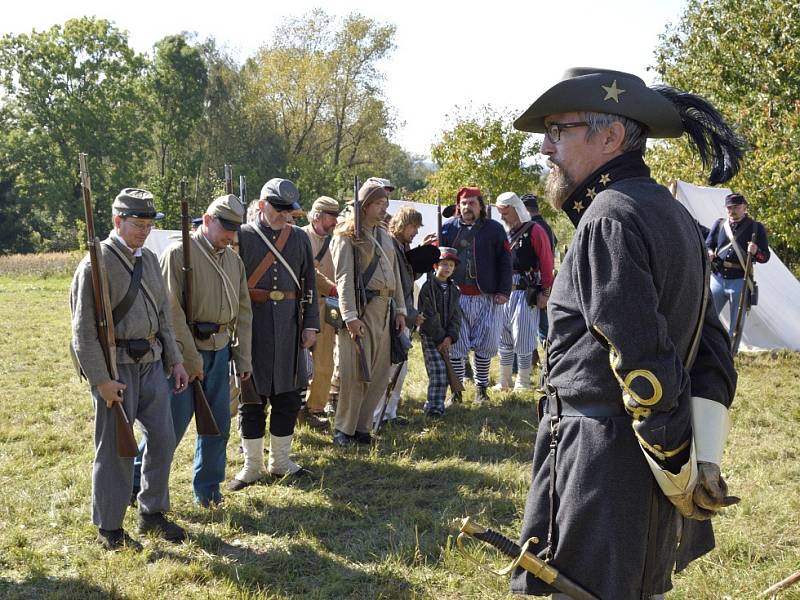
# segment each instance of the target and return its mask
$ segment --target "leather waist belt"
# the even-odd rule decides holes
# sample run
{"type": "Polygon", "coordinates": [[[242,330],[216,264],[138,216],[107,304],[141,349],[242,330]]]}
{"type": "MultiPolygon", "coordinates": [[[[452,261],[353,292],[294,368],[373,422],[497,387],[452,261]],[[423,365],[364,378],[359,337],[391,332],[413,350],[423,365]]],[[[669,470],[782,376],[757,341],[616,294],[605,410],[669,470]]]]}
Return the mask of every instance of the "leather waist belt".
{"type": "Polygon", "coordinates": [[[248,290],[252,302],[257,303],[264,303],[270,301],[294,300],[297,298],[297,294],[295,290],[284,291],[280,290],[269,290],[258,288],[251,288],[248,290]]]}
{"type": "MultiPolygon", "coordinates": [[[[621,398],[616,402],[608,404],[584,403],[573,400],[566,400],[560,396],[561,416],[602,418],[600,417],[615,417],[627,415],[621,398]]],[[[558,392],[553,385],[546,385],[545,395],[540,399],[540,414],[551,414],[550,409],[556,410],[556,401],[555,396],[558,392]]]]}
{"type": "Polygon", "coordinates": [[[527,290],[530,286],[527,284],[513,284],[512,286],[512,290],[527,290]]]}
{"type": "Polygon", "coordinates": [[[155,342],[156,336],[152,335],[146,338],[136,339],[121,339],[117,338],[115,341],[115,346],[126,348],[130,342],[145,342],[151,345],[155,342]]]}
{"type": "Polygon", "coordinates": [[[743,271],[743,267],[737,262],[723,261],[723,267],[728,268],[734,269],[738,269],[743,271]]]}
{"type": "Polygon", "coordinates": [[[388,288],[378,290],[366,290],[366,294],[369,299],[376,297],[388,298],[393,295],[393,291],[388,288]]]}
{"type": "Polygon", "coordinates": [[[156,337],[154,334],[146,338],[136,339],[116,339],[114,344],[118,347],[123,348],[132,359],[137,363],[152,350],[152,346],[155,341],[156,337]]]}
{"type": "Polygon", "coordinates": [[[473,296],[481,295],[482,293],[478,286],[467,284],[459,286],[460,291],[462,295],[473,296]]]}

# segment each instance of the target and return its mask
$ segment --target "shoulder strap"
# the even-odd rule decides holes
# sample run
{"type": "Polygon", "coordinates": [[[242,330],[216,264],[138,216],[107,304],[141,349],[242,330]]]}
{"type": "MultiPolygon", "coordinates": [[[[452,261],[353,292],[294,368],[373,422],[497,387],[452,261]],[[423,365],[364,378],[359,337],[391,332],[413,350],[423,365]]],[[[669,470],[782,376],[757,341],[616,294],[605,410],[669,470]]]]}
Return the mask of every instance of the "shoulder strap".
{"type": "Polygon", "coordinates": [[[248,279],[247,283],[249,288],[255,288],[260,279],[272,265],[276,259],[275,251],[280,252],[285,246],[292,228],[287,225],[284,226],[276,242],[277,246],[273,246],[262,232],[258,223],[253,223],[253,229],[267,246],[268,250],[261,262],[257,266],[248,279]]]}
{"type": "MultiPolygon", "coordinates": [[[[134,270],[134,266],[116,245],[113,241],[109,241],[106,245],[123,265],[123,266],[128,272],[132,274],[134,270]]],[[[158,309],[155,297],[147,285],[145,281],[141,280],[140,284],[146,298],[150,303],[154,311],[158,314],[158,309]]],[[[143,265],[143,255],[141,258],[143,265]]],[[[147,251],[143,248],[143,252],[147,251]]]]}
{"type": "Polygon", "coordinates": [[[746,262],[744,255],[740,246],[735,238],[729,221],[726,219],[724,222],[724,229],[727,236],[730,242],[730,244],[734,250],[741,265],[742,269],[744,269],[746,262]]]}
{"type": "MultiPolygon", "coordinates": [[[[258,227],[255,228],[256,231],[267,246],[273,257],[273,259],[267,267],[269,268],[276,258],[288,271],[298,289],[302,291],[302,287],[294,271],[285,259],[281,253],[287,241],[292,228],[290,225],[285,225],[274,246],[258,227]]],[[[250,280],[248,279],[248,286],[253,288],[261,276],[259,275],[252,286],[249,284],[250,280]]],[[[267,261],[267,256],[259,266],[259,267],[267,261]]]]}
{"type": "MultiPolygon", "coordinates": [[[[367,234],[374,245],[375,249],[371,262],[369,263],[362,276],[364,289],[368,285],[377,268],[379,262],[382,255],[382,248],[379,243],[369,234],[367,234]]],[[[377,232],[378,239],[380,239],[380,228],[377,232]]],[[[353,251],[356,251],[355,247],[353,251]]]]}
{"type": "Polygon", "coordinates": [[[237,319],[237,310],[232,299],[231,293],[236,291],[236,288],[230,278],[220,266],[216,264],[216,263],[205,249],[204,249],[196,238],[192,238],[201,255],[204,256],[219,275],[222,280],[224,292],[234,319],[237,319]]]}
{"type": "Polygon", "coordinates": [[[319,263],[326,253],[330,245],[332,237],[333,236],[329,235],[324,238],[323,244],[320,250],[314,258],[315,262],[319,263]]]}
{"type": "Polygon", "coordinates": [[[709,278],[709,262],[706,255],[704,241],[698,226],[696,230],[701,243],[701,259],[703,280],[702,299],[699,314],[692,339],[684,364],[687,373],[691,370],[697,355],[700,340],[702,336],[702,332],[705,319],[706,308],[709,298],[710,283],[709,278]]]}
{"type": "Polygon", "coordinates": [[[509,245],[513,247],[516,242],[535,225],[533,221],[528,221],[521,226],[512,236],[509,240],[509,245]]]}
{"type": "Polygon", "coordinates": [[[131,275],[131,280],[126,294],[118,305],[112,309],[112,320],[115,326],[124,318],[130,310],[138,294],[141,285],[142,269],[142,260],[140,256],[135,258],[134,265],[131,275]]]}

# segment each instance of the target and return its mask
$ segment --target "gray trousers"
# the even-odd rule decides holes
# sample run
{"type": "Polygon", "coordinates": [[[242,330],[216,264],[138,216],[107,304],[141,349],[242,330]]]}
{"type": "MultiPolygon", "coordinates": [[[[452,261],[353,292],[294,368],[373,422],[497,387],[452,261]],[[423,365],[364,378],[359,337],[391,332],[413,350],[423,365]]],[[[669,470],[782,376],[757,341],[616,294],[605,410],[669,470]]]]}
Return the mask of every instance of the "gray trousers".
{"type": "MultiPolygon", "coordinates": [[[[142,514],[169,511],[169,493],[168,486],[171,464],[176,444],[171,412],[168,382],[161,361],[145,363],[118,365],[119,380],[128,386],[123,393],[123,407],[130,421],[137,420],[147,439],[142,462],[141,491],[138,496],[139,510],[142,514]]],[[[92,518],[95,525],[100,528],[110,530],[120,529],[129,503],[133,485],[133,458],[120,458],[117,452],[115,412],[107,407],[94,386],[92,392],[95,410],[95,455],[92,480],[92,518]]]]}

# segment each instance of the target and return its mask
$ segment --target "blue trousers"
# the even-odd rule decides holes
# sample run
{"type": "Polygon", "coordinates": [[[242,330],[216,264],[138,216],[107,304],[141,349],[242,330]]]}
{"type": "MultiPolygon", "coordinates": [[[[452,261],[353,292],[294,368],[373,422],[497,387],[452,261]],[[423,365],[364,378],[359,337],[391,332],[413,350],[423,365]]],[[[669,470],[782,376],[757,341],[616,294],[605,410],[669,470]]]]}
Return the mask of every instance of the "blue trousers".
{"type": "MultiPolygon", "coordinates": [[[[722,312],[727,303],[729,306],[729,334],[732,338],[733,336],[741,294],[745,282],[744,278],[734,279],[724,279],[720,274],[712,274],[710,284],[711,292],[715,308],[718,313],[722,312]]],[[[746,310],[742,316],[741,328],[744,328],[747,313],[746,310]]]]}
{"type": "MultiPolygon", "coordinates": [[[[214,417],[220,430],[220,436],[197,436],[193,469],[193,489],[195,501],[204,504],[221,500],[220,484],[225,478],[226,448],[229,437],[230,419],[229,350],[227,346],[219,351],[202,351],[204,377],[202,386],[214,417]]],[[[187,390],[179,394],[171,394],[172,418],[177,446],[185,433],[194,415],[194,392],[191,385],[187,390]]],[[[141,456],[147,439],[143,439],[139,447],[139,454],[134,463],[134,485],[136,488],[141,465],[141,456]]]]}

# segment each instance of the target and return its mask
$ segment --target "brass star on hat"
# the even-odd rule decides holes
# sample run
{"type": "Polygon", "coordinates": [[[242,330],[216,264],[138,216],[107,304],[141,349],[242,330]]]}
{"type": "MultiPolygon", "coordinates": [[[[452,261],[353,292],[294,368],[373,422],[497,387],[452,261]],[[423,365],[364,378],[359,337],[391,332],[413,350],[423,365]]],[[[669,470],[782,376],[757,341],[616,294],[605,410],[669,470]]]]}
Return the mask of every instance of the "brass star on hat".
{"type": "Polygon", "coordinates": [[[619,104],[619,96],[623,93],[627,91],[623,89],[617,88],[617,82],[616,78],[610,86],[601,85],[601,87],[605,90],[606,94],[603,100],[606,101],[612,99],[619,104]]]}
{"type": "Polygon", "coordinates": [[[592,200],[594,199],[597,194],[597,193],[594,187],[590,188],[587,188],[586,193],[586,197],[590,198],[592,200]]]}
{"type": "Polygon", "coordinates": [[[603,185],[603,186],[607,186],[610,182],[610,175],[608,173],[600,175],[599,183],[603,185]]]}
{"type": "Polygon", "coordinates": [[[573,202],[573,207],[576,212],[579,213],[585,208],[583,205],[582,201],[577,201],[577,200],[573,202]]]}

